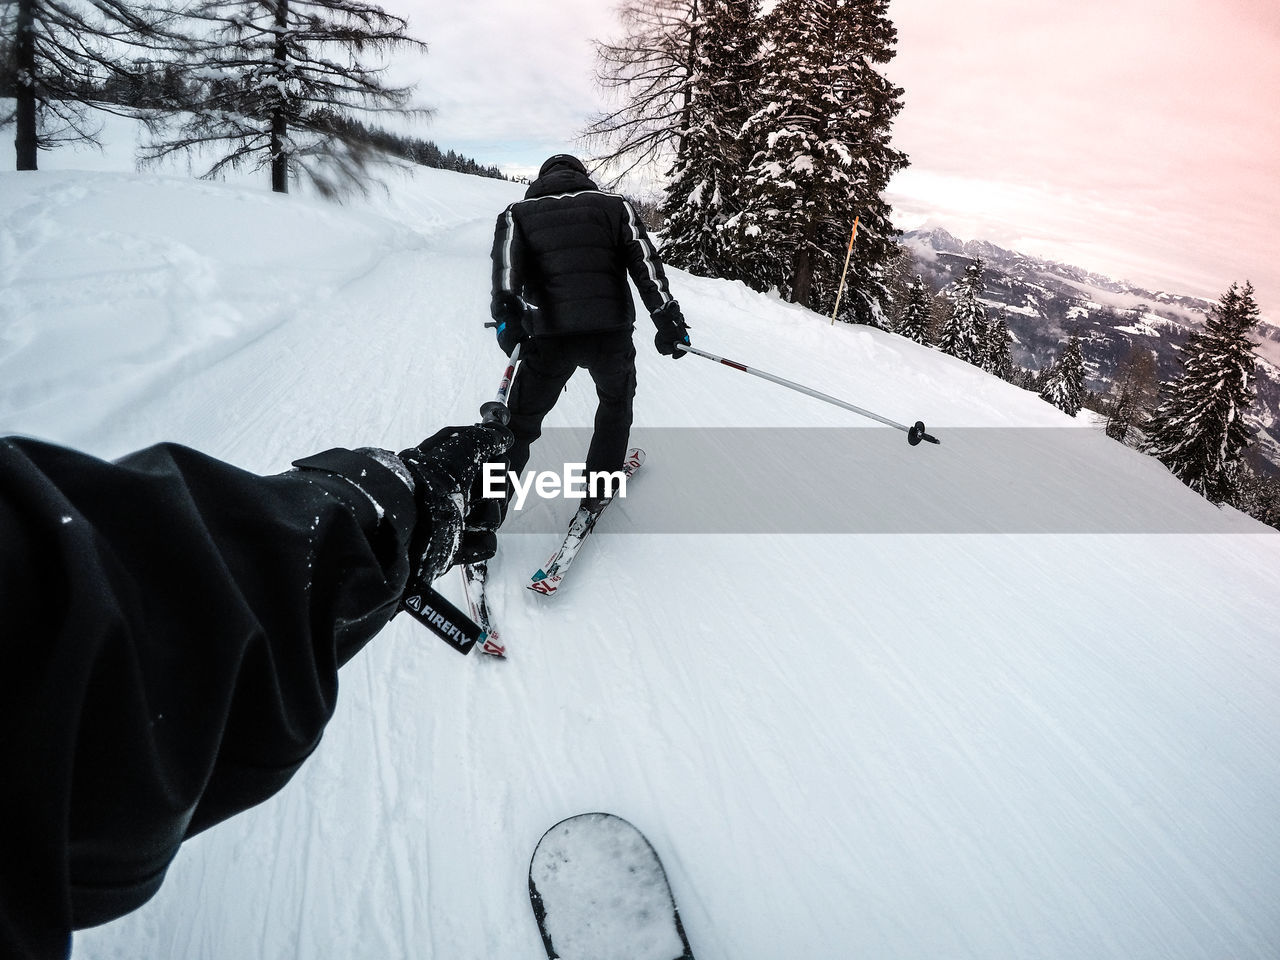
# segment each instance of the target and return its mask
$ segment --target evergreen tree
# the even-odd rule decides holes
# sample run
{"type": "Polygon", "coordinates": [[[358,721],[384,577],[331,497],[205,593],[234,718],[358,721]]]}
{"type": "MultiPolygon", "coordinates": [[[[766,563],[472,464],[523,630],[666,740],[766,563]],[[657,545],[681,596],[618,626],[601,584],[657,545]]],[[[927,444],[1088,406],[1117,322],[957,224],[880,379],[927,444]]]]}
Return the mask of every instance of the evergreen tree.
{"type": "Polygon", "coordinates": [[[110,112],[122,111],[97,102],[100,85],[121,73],[120,43],[160,51],[168,50],[174,39],[165,29],[166,16],[150,8],[113,0],[11,0],[0,6],[0,35],[11,38],[0,58],[0,88],[14,98],[16,170],[37,170],[39,150],[48,150],[63,142],[96,142],[100,127],[94,123],[89,105],[110,112]]]}
{"type": "Polygon", "coordinates": [[[886,312],[887,330],[898,332],[909,304],[913,283],[917,276],[916,267],[911,250],[899,243],[894,243],[892,259],[885,266],[884,272],[887,297],[886,312]]]}
{"type": "Polygon", "coordinates": [[[446,155],[432,142],[391,133],[376,127],[372,128],[361,121],[334,113],[326,121],[349,139],[361,141],[370,147],[390,156],[399,157],[419,165],[440,169],[446,169],[472,175],[496,179],[507,179],[496,166],[483,166],[471,158],[462,156],[451,150],[446,155]]]}
{"type": "Polygon", "coordinates": [[[1074,335],[1068,339],[1062,354],[1049,369],[1040,390],[1040,397],[1058,408],[1074,418],[1083,404],[1085,392],[1084,383],[1085,366],[1079,337],[1074,335]]]}
{"type": "Polygon", "coordinates": [[[1039,386],[1040,378],[1037,372],[1027,368],[1015,367],[1012,383],[1022,389],[1032,392],[1039,393],[1039,386]]]}
{"type": "Polygon", "coordinates": [[[1147,450],[1166,464],[1174,475],[1215,504],[1230,500],[1237,492],[1242,452],[1251,440],[1243,418],[1256,399],[1253,377],[1256,364],[1255,343],[1247,338],[1261,318],[1250,283],[1241,288],[1234,282],[1209,315],[1204,331],[1191,334],[1179,357],[1183,372],[1179,377],[1161,385],[1161,401],[1150,422],[1147,450]]]}
{"type": "Polygon", "coordinates": [[[1108,436],[1122,443],[1127,442],[1130,432],[1136,427],[1142,427],[1149,412],[1149,408],[1158,387],[1155,356],[1151,350],[1134,345],[1119,366],[1112,388],[1115,398],[1108,411],[1105,430],[1108,436]]]}
{"type": "Polygon", "coordinates": [[[991,322],[987,336],[985,370],[1007,382],[1014,382],[1014,367],[1010,348],[1012,340],[1008,325],[1006,311],[1002,308],[996,319],[991,322]]]}
{"type": "Polygon", "coordinates": [[[843,318],[884,324],[887,268],[896,251],[896,235],[882,194],[892,174],[906,165],[906,156],[888,146],[892,121],[901,108],[901,91],[876,70],[893,57],[897,32],[887,17],[887,0],[781,0],[765,19],[767,40],[756,109],[743,129],[753,155],[743,185],[743,211],[729,223],[732,251],[745,272],[742,278],[758,289],[778,288],[787,300],[829,311],[835,302],[853,217],[861,218],[845,292],[843,318]]]}
{"type": "Polygon", "coordinates": [[[1238,489],[1231,501],[1232,505],[1254,518],[1268,525],[1280,528],[1280,480],[1265,475],[1249,463],[1241,463],[1238,481],[1238,489]]]}
{"type": "Polygon", "coordinates": [[[943,294],[939,294],[929,297],[930,316],[928,332],[925,343],[939,345],[950,316],[951,304],[949,297],[943,294]]]}
{"type": "MultiPolygon", "coordinates": [[[[888,15],[889,0],[837,0],[836,7],[845,6],[849,15],[838,19],[837,50],[845,59],[850,78],[845,103],[857,101],[857,134],[849,143],[861,174],[854,177],[847,207],[860,217],[857,241],[849,268],[839,319],[889,329],[888,310],[891,302],[892,264],[900,249],[897,230],[892,224],[892,209],[884,195],[894,174],[908,166],[908,157],[891,146],[892,123],[903,106],[903,90],[889,81],[879,68],[891,61],[896,54],[897,30],[888,15]]],[[[825,314],[833,306],[841,267],[839,252],[846,245],[850,227],[847,211],[842,215],[820,221],[821,248],[836,255],[822,258],[815,276],[817,300],[825,314]]]]}
{"type": "Polygon", "coordinates": [[[228,167],[269,168],[273,191],[287,192],[291,180],[304,173],[322,194],[331,195],[360,182],[369,161],[383,156],[341,121],[356,113],[407,113],[412,88],[384,86],[381,65],[367,63],[367,57],[401,47],[425,50],[425,44],[406,35],[407,21],[358,0],[203,0],[184,12],[200,26],[187,67],[192,78],[215,78],[204,84],[197,102],[189,106],[173,138],[153,140],[142,156],[151,162],[177,152],[208,150],[218,157],[204,176],[216,176],[228,167]]]}
{"type": "Polygon", "coordinates": [[[970,264],[957,284],[951,299],[951,308],[938,339],[938,346],[943,352],[975,365],[982,365],[985,359],[985,337],[986,325],[985,310],[979,299],[983,290],[983,260],[978,256],[970,264]]]}
{"type": "Polygon", "coordinates": [[[663,258],[673,265],[704,276],[736,277],[734,267],[725,250],[724,225],[738,210],[738,194],[746,166],[740,131],[748,116],[748,97],[754,88],[759,49],[758,0],[701,0],[704,11],[696,67],[690,82],[691,96],[686,110],[687,126],[681,131],[680,148],[663,203],[664,231],[663,258]]]}
{"type": "Polygon", "coordinates": [[[921,344],[927,343],[930,323],[930,297],[922,276],[917,274],[909,289],[906,305],[901,315],[896,331],[901,335],[921,344]]]}
{"type": "Polygon", "coordinates": [[[109,105],[128,108],[144,121],[150,118],[152,110],[175,110],[191,100],[191,86],[184,80],[182,67],[174,60],[162,61],[148,57],[119,62],[118,68],[99,85],[95,86],[94,93],[99,109],[109,105]]]}

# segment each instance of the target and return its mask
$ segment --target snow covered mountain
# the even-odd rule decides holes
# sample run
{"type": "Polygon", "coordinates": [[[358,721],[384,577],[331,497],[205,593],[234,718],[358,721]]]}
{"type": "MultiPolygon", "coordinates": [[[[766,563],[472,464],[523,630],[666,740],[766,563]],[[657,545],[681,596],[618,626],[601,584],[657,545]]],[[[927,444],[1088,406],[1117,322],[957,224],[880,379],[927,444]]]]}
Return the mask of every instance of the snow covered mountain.
{"type": "MultiPolygon", "coordinates": [[[[901,432],[698,358],[660,358],[641,324],[636,434],[650,456],[627,499],[613,506],[554,603],[523,589],[571,511],[558,501],[512,518],[495,565],[494,604],[511,651],[506,664],[463,659],[402,616],[344,670],[338,711],[318,752],[281,795],[187,844],[155,899],[130,917],[77,936],[74,959],[297,960],[534,958],[543,955],[525,886],[529,854],[548,825],[583,810],[612,810],[642,827],[665,862],[699,960],[1011,958],[1054,960],[1273,960],[1280,951],[1280,612],[1275,585],[1280,535],[1232,510],[1212,508],[1151,460],[974,368],[880,330],[840,325],[734,284],[672,273],[697,345],[815,387],[904,423],[924,419],[943,445],[909,447],[901,432]]],[[[233,185],[137,175],[120,168],[0,174],[0,427],[114,456],[158,440],[182,441],[261,473],[331,445],[408,446],[447,422],[468,422],[493,391],[504,360],[485,329],[493,218],[521,187],[426,169],[345,207],[233,185]]],[[[590,426],[595,395],[580,376],[560,401],[531,467],[553,467],[590,426]]]]}
{"type": "MultiPolygon", "coordinates": [[[[961,241],[940,226],[908,232],[902,240],[915,259],[915,267],[935,291],[943,290],[959,278],[972,259],[981,255],[984,261],[985,303],[990,311],[1003,311],[1014,339],[1012,354],[1016,364],[1038,371],[1060,352],[1061,345],[1073,332],[1082,336],[1088,388],[1096,392],[1106,392],[1115,379],[1117,369],[1135,344],[1155,354],[1159,380],[1173,379],[1181,372],[1176,353],[1191,329],[1200,328],[1213,303],[1197,297],[1144,289],[1068,265],[1011,251],[981,240],[961,241]]],[[[1280,474],[1280,327],[1264,321],[1259,327],[1258,403],[1250,420],[1273,467],[1280,474]]]]}

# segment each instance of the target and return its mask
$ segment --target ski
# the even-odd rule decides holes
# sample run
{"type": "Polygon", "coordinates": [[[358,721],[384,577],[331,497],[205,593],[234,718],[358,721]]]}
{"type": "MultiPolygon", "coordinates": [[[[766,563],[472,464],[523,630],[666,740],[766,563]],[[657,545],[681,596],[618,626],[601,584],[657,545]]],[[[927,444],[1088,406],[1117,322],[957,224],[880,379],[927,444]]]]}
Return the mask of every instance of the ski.
{"type": "Polygon", "coordinates": [[[628,821],[606,813],[588,813],[564,820],[547,830],[535,849],[529,868],[529,889],[531,902],[548,960],[693,960],[693,954],[660,859],[647,838],[628,821]]]}
{"type": "MultiPolygon", "coordinates": [[[[601,515],[612,501],[612,495],[592,511],[585,506],[580,506],[571,521],[566,537],[559,548],[540,569],[533,574],[528,585],[529,589],[546,596],[554,595],[558,590],[572,563],[587,538],[594,529],[601,515]]],[[[623,468],[624,475],[629,480],[644,462],[646,453],[640,448],[633,448],[628,451],[623,468]]]]}
{"type": "Polygon", "coordinates": [[[460,566],[465,597],[471,619],[485,632],[484,638],[477,648],[480,652],[496,659],[506,659],[506,651],[498,632],[493,625],[486,595],[486,587],[488,575],[488,565],[486,560],[471,564],[464,564],[460,566]]]}
{"type": "MultiPolygon", "coordinates": [[[[485,632],[479,647],[481,652],[495,659],[505,659],[505,647],[493,625],[486,595],[486,587],[488,576],[488,561],[481,561],[476,563],[461,565],[464,593],[471,618],[485,632]]],[[[521,349],[518,343],[511,352],[495,399],[484,403],[480,409],[483,423],[500,425],[505,428],[510,418],[510,413],[505,403],[514,380],[521,349]]],[[[496,326],[496,323],[486,323],[486,326],[496,326]]]]}

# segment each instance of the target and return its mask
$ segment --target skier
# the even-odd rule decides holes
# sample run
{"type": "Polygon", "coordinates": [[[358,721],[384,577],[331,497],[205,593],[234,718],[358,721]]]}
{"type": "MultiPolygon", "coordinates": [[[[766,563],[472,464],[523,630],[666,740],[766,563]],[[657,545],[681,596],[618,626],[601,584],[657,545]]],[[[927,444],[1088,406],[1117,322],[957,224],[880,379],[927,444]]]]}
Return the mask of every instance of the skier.
{"type": "Polygon", "coordinates": [[[563,153],[546,159],[524,199],[510,205],[498,216],[494,238],[491,312],[500,346],[508,356],[521,343],[521,368],[508,399],[514,440],[509,456],[511,473],[519,476],[528,462],[531,444],[540,436],[542,423],[575,370],[586,368],[596,385],[598,402],[593,435],[586,459],[586,475],[621,470],[627,449],[636,384],[635,351],[632,336],[636,312],[627,282],[628,271],[656,327],[655,345],[660,353],[679,359],[683,354],[675,345],[690,342],[679,304],[672,298],[662,264],[636,211],[624,197],[600,191],[578,158],[563,153]]]}
{"type": "Polygon", "coordinates": [[[499,461],[512,438],[501,426],[449,427],[399,455],[377,450],[330,450],[296,462],[295,472],[258,477],[184,447],[160,444],[111,463],[30,439],[0,438],[0,886],[0,958],[67,957],[72,930],[103,923],[136,909],[156,892],[182,841],[278,792],[315,748],[336,704],[338,671],[393,617],[408,583],[493,554],[494,533],[475,529],[483,463],[499,461]]]}

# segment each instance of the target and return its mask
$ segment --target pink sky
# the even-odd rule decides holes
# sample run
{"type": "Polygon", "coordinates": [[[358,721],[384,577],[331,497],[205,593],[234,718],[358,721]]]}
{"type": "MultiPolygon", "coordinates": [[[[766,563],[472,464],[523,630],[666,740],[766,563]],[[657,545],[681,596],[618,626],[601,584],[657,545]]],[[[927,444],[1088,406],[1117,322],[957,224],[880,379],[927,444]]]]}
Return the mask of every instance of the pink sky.
{"type": "Polygon", "coordinates": [[[1078,0],[1055,2],[892,0],[891,13],[899,27],[899,54],[887,71],[907,91],[896,131],[898,145],[912,156],[913,167],[893,184],[903,210],[955,220],[956,229],[1142,281],[1216,298],[1232,281],[1251,278],[1274,317],[1280,310],[1280,121],[1273,99],[1280,91],[1280,4],[1273,0],[1078,0]]]}
{"type": "MultiPolygon", "coordinates": [[[[984,239],[1146,284],[1216,298],[1235,280],[1252,279],[1265,315],[1280,319],[1280,43],[1280,1],[1272,0],[891,0],[890,13],[899,28],[898,55],[886,72],[907,91],[894,136],[913,164],[892,183],[891,194],[903,228],[931,219],[965,238],[984,239]]],[[[548,153],[582,148],[572,140],[598,102],[589,40],[615,30],[611,5],[594,0],[471,0],[461,7],[432,0],[389,0],[388,9],[410,15],[412,31],[432,48],[416,67],[420,99],[438,109],[424,135],[504,169],[535,167],[548,153]]]]}

